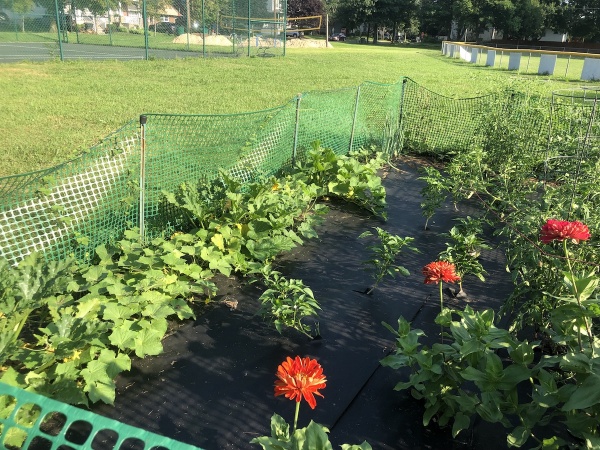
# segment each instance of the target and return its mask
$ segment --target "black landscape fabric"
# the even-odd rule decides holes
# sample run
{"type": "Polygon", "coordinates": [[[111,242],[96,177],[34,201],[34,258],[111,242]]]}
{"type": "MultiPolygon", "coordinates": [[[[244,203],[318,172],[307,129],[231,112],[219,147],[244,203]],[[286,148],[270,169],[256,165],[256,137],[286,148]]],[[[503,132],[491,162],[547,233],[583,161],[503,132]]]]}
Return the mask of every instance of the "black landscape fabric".
{"type": "MultiPolygon", "coordinates": [[[[460,204],[457,211],[449,201],[436,214],[426,230],[420,206],[423,183],[418,178],[418,161],[404,160],[383,173],[388,203],[388,220],[384,222],[353,206],[333,202],[325,223],[318,228],[319,237],[277,259],[275,266],[285,277],[300,279],[312,289],[322,308],[318,320],[321,339],[311,340],[296,331],[288,330],[280,334],[256,314],[261,289],[259,285],[242,283],[233,277],[221,280],[219,294],[213,304],[194,321],[190,321],[175,329],[164,341],[164,354],[135,361],[131,372],[119,377],[115,406],[97,405],[94,412],[207,450],[261,448],[248,444],[252,438],[269,434],[270,417],[276,412],[292,423],[295,403],[283,397],[274,397],[273,388],[277,367],[288,356],[309,356],[318,360],[327,378],[327,386],[313,411],[302,401],[298,426],[306,426],[311,419],[330,428],[330,438],[335,449],[344,443],[360,444],[365,439],[376,449],[396,449],[507,448],[504,429],[476,421],[472,431],[462,433],[453,441],[449,428],[441,429],[433,422],[426,429],[422,425],[423,406],[406,392],[392,390],[396,383],[407,379],[408,373],[380,366],[379,361],[393,349],[394,336],[380,324],[384,321],[395,327],[400,315],[425,331],[431,343],[439,338],[439,326],[433,323],[439,309],[438,287],[425,284],[421,271],[424,265],[437,259],[438,253],[446,248],[444,234],[454,225],[453,218],[481,215],[475,203],[460,204]],[[370,256],[366,248],[371,242],[357,236],[378,226],[395,235],[412,237],[419,252],[403,251],[397,261],[411,272],[409,277],[385,278],[370,296],[363,294],[373,282],[364,262],[370,256]]],[[[482,253],[481,262],[488,273],[485,284],[473,277],[464,281],[468,304],[475,309],[490,307],[497,311],[510,292],[512,286],[501,249],[493,248],[482,253]]],[[[467,301],[446,297],[447,306],[463,308],[467,301]]]]}

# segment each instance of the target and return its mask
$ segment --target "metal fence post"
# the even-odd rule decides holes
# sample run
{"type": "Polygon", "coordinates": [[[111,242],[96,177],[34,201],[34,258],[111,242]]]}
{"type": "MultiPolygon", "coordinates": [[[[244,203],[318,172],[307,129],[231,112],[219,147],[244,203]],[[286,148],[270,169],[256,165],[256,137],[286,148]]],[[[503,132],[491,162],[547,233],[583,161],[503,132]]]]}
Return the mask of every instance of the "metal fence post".
{"type": "Polygon", "coordinates": [[[61,61],[65,61],[64,60],[61,35],[61,28],[60,24],[61,20],[61,16],[59,14],[58,0],[55,0],[55,10],[57,29],[57,34],[59,47],[60,59],[61,61]]]}
{"type": "Polygon", "coordinates": [[[149,60],[149,38],[148,21],[146,5],[146,0],[142,0],[142,14],[144,25],[144,37],[145,57],[145,61],[149,60]]]}
{"type": "Polygon", "coordinates": [[[404,120],[403,118],[404,106],[405,92],[405,88],[408,82],[408,78],[403,78],[402,82],[401,93],[400,103],[399,120],[398,126],[399,142],[399,147],[402,151],[404,145],[404,141],[403,124],[404,120]]]}
{"type": "Polygon", "coordinates": [[[140,122],[140,171],[139,190],[140,190],[139,197],[139,222],[140,234],[142,242],[145,240],[145,183],[146,179],[145,154],[146,147],[145,132],[147,116],[141,115],[139,120],[140,122]]]}
{"type": "Polygon", "coordinates": [[[295,167],[296,163],[297,152],[298,140],[298,135],[300,115],[300,104],[302,97],[301,93],[296,96],[296,114],[295,121],[294,140],[293,144],[292,163],[292,167],[295,167]]]}
{"type": "Polygon", "coordinates": [[[359,101],[361,88],[361,84],[357,88],[357,92],[356,94],[354,110],[352,126],[349,145],[349,152],[351,152],[353,148],[353,144],[355,132],[357,117],[359,101]]]}

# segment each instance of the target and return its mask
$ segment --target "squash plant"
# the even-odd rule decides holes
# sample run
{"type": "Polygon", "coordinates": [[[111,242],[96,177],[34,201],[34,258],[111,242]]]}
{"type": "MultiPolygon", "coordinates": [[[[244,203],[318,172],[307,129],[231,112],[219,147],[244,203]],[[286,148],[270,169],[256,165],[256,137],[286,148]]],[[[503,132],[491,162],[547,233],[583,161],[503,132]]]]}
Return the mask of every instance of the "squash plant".
{"type": "MultiPolygon", "coordinates": [[[[129,229],[120,240],[96,248],[92,264],[82,264],[69,260],[62,262],[47,262],[39,255],[30,255],[14,268],[0,259],[0,380],[69,403],[86,405],[98,401],[113,403],[115,398],[115,376],[131,368],[131,358],[156,355],[162,352],[162,341],[172,320],[187,320],[195,317],[193,305],[199,301],[210,302],[218,290],[211,279],[217,272],[226,276],[257,274],[280,254],[317,235],[315,228],[324,218],[328,208],[321,200],[329,195],[338,195],[381,215],[385,202],[385,191],[377,174],[381,157],[376,154],[369,158],[365,167],[351,156],[336,156],[331,150],[315,147],[305,170],[301,168],[275,177],[263,177],[245,185],[223,171],[213,182],[186,183],[175,193],[164,192],[164,203],[179,229],[146,242],[142,241],[139,230],[129,229]],[[320,172],[320,184],[313,182],[316,161],[322,154],[332,164],[320,172]]],[[[279,282],[268,286],[274,296],[281,298],[291,280],[279,278],[279,282]]],[[[318,306],[308,287],[302,286],[310,309],[303,312],[316,315],[318,306]]],[[[289,322],[284,314],[280,325],[304,328],[299,315],[289,322]]],[[[367,158],[367,152],[361,152],[361,158],[367,158]]],[[[10,444],[18,445],[18,437],[10,444]]]]}

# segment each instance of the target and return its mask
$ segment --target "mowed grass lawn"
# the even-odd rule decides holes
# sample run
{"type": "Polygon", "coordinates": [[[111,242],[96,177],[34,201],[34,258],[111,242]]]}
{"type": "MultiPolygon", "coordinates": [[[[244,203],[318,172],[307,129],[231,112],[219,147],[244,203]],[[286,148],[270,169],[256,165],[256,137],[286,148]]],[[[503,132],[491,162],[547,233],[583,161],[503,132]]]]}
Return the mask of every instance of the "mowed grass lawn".
{"type": "Polygon", "coordinates": [[[332,49],[288,49],[285,57],[261,58],[228,58],[133,61],[86,61],[1,64],[0,70],[0,146],[2,152],[1,177],[49,167],[74,157],[126,123],[144,113],[219,114],[236,113],[271,108],[289,101],[298,93],[355,86],[365,81],[393,83],[406,75],[428,89],[456,98],[474,96],[509,87],[549,96],[553,90],[600,84],[569,81],[556,77],[516,74],[512,72],[472,65],[442,56],[439,47],[410,46],[396,47],[383,43],[376,46],[334,42],[332,49]]]}

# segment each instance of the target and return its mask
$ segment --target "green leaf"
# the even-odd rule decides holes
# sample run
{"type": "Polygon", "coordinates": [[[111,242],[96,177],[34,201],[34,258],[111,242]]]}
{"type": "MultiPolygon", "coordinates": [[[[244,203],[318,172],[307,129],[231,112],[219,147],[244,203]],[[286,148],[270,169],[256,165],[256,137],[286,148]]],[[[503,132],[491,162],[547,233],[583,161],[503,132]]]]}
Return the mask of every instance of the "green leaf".
{"type": "Polygon", "coordinates": [[[585,380],[575,391],[570,398],[564,405],[561,410],[564,411],[568,411],[588,408],[599,403],[600,401],[600,375],[591,372],[585,380]]]}
{"type": "Polygon", "coordinates": [[[217,248],[223,252],[225,251],[225,244],[224,239],[222,234],[216,233],[211,237],[211,241],[217,248]]]}
{"type": "Polygon", "coordinates": [[[109,340],[111,344],[117,347],[122,350],[135,349],[135,338],[137,334],[135,331],[131,330],[128,323],[121,325],[114,328],[109,336],[109,340]]]}
{"type": "Polygon", "coordinates": [[[463,430],[469,428],[470,424],[470,417],[460,412],[455,415],[452,431],[452,435],[454,438],[463,430]]]}
{"type": "Polygon", "coordinates": [[[366,441],[365,441],[359,445],[342,444],[341,446],[342,450],[372,450],[372,448],[370,444],[366,441]]]}
{"type": "Polygon", "coordinates": [[[298,429],[294,432],[292,437],[293,443],[292,450],[332,450],[332,446],[328,438],[327,433],[329,430],[325,427],[316,423],[311,420],[309,424],[306,428],[298,429]]]}
{"type": "Polygon", "coordinates": [[[522,426],[517,426],[507,437],[507,442],[509,446],[516,447],[520,447],[525,444],[531,435],[531,431],[522,426]]]}
{"type": "Polygon", "coordinates": [[[103,401],[103,402],[111,405],[114,404],[115,396],[115,386],[113,382],[107,383],[97,382],[87,383],[84,389],[85,392],[87,392],[89,397],[92,402],[103,401]]]}
{"type": "Polygon", "coordinates": [[[142,358],[148,355],[157,355],[163,352],[163,347],[161,341],[163,334],[151,329],[142,329],[137,334],[135,338],[135,355],[142,358]]]}

